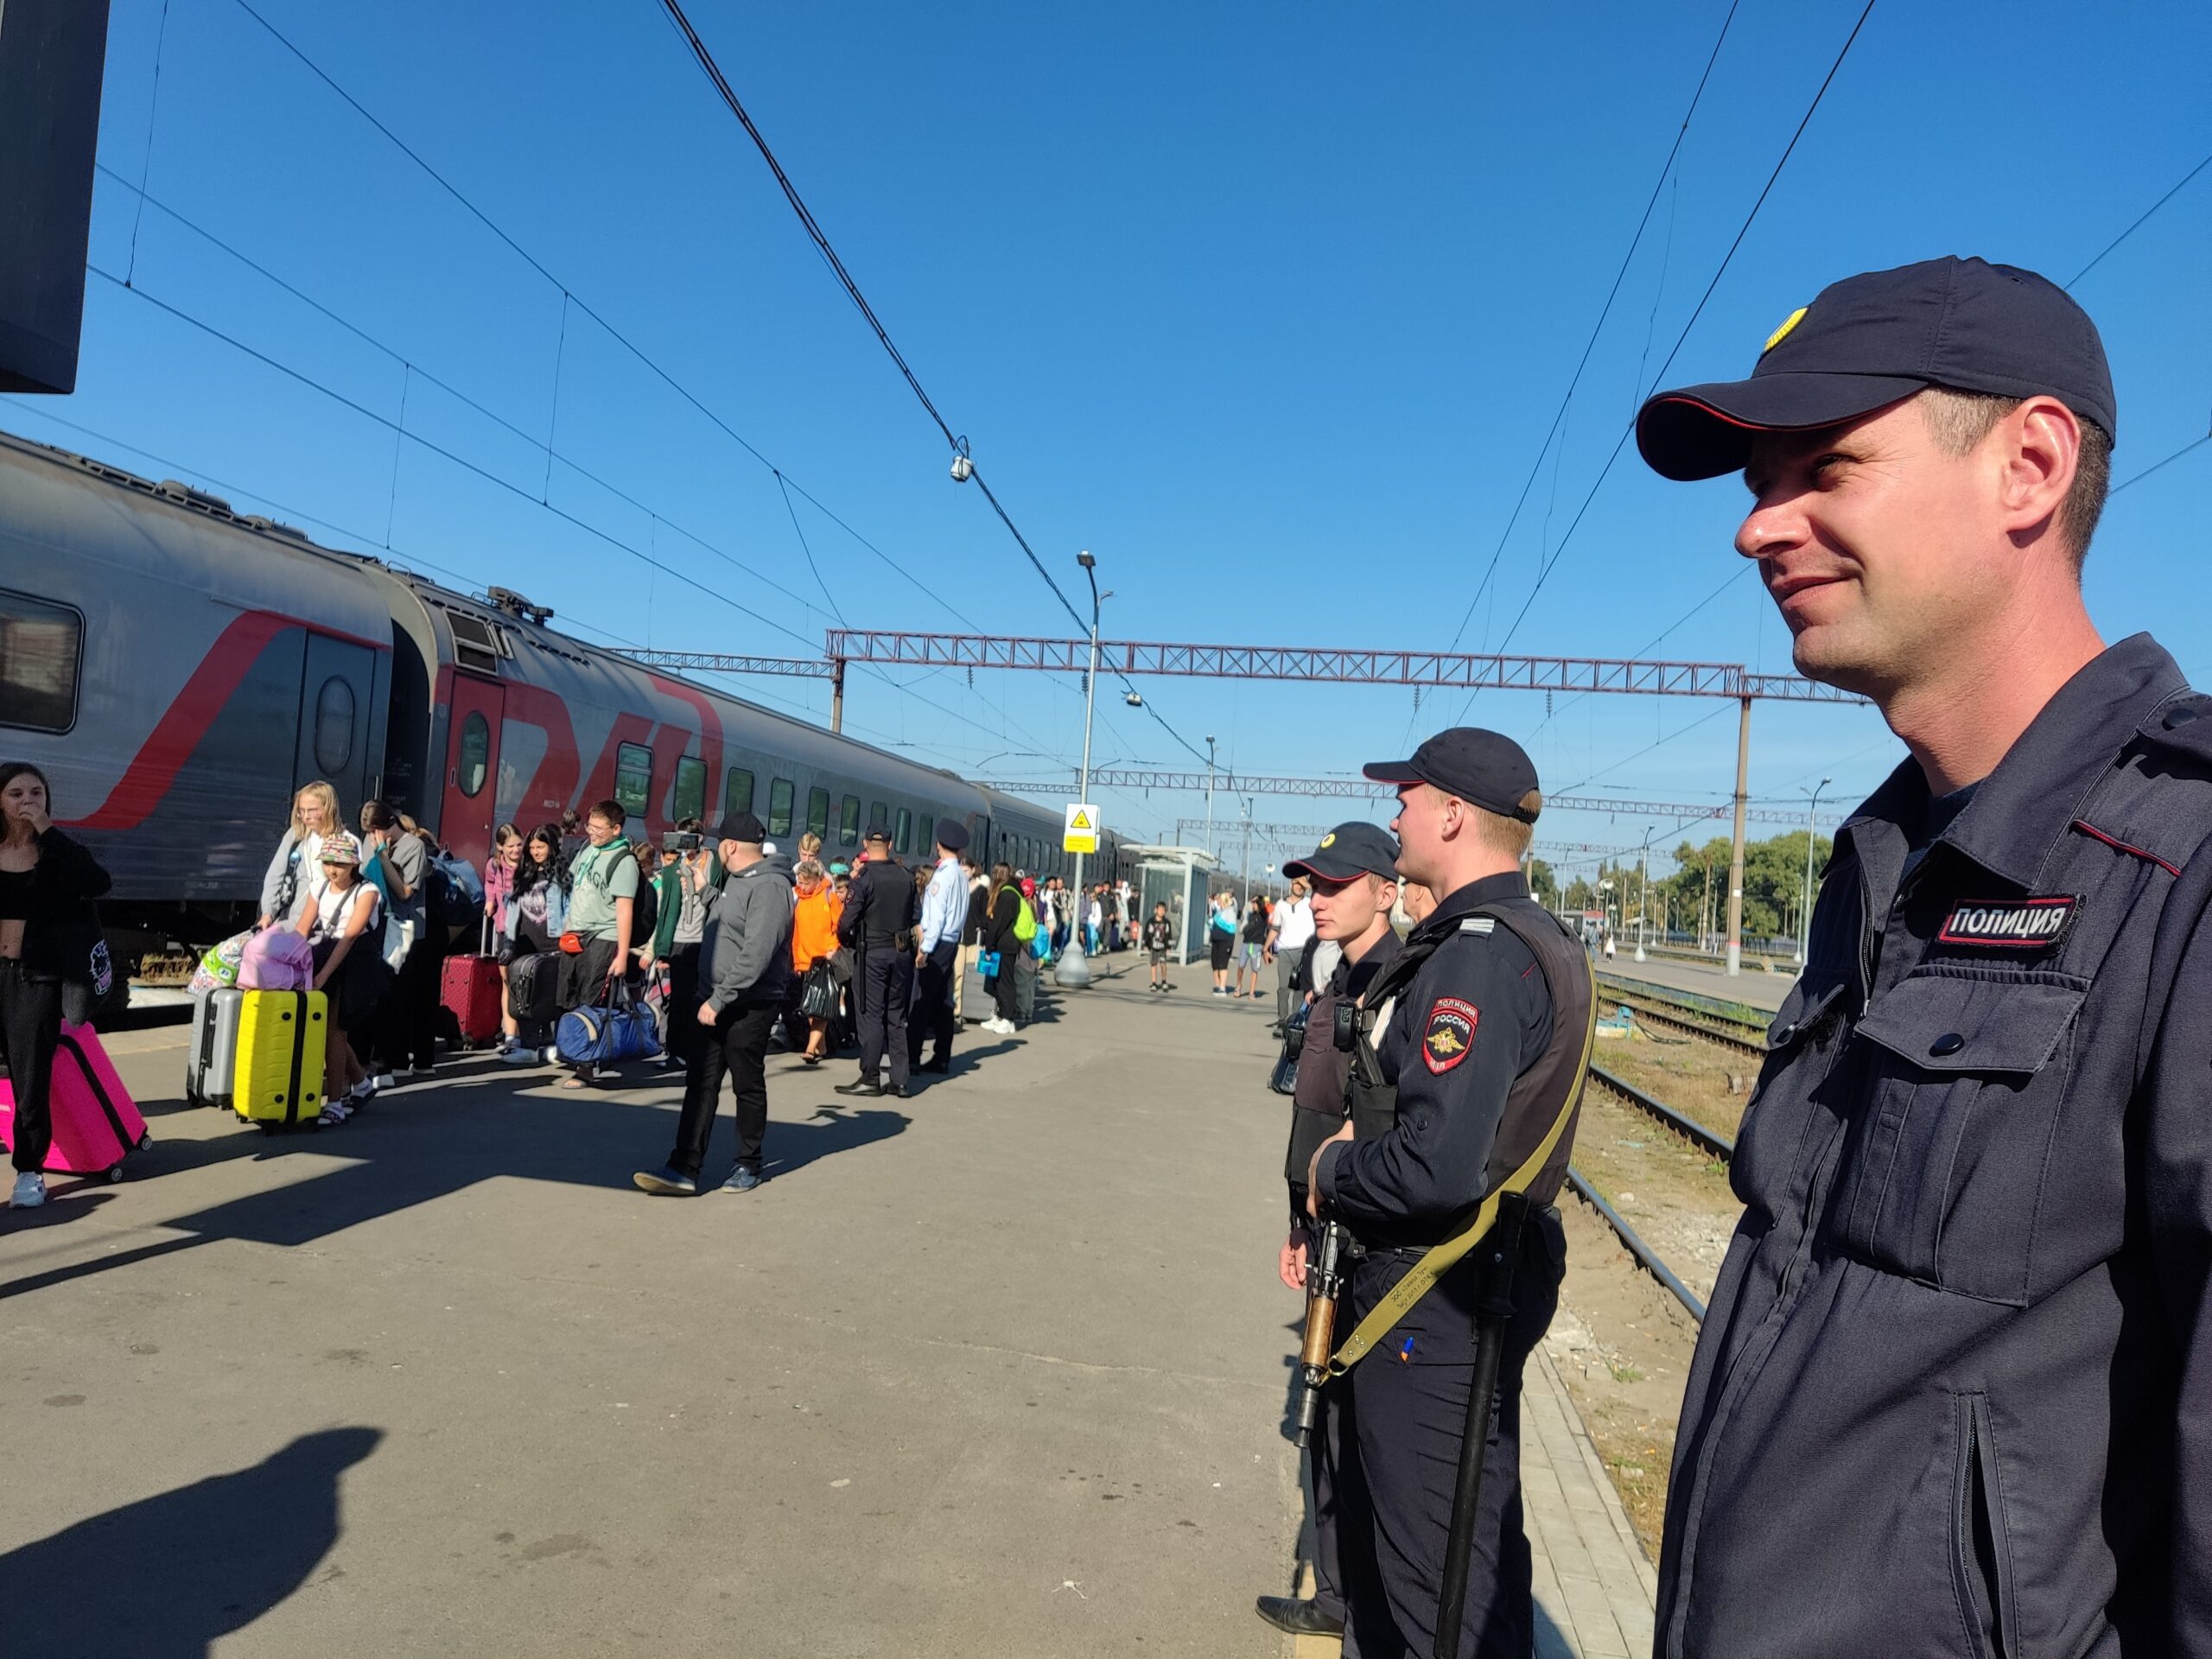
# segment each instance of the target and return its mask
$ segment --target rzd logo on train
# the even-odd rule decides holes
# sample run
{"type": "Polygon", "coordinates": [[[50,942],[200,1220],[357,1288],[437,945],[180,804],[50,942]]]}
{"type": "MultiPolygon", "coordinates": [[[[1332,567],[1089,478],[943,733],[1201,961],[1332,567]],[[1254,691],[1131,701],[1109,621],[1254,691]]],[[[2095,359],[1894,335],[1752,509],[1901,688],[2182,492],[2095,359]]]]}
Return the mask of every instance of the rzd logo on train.
{"type": "Polygon", "coordinates": [[[1442,996],[1434,1003],[1428,1016],[1422,1041],[1425,1063],[1433,1074],[1442,1075],[1463,1061],[1471,1051],[1479,1015],[1476,1006],[1459,999],[1442,996]]]}
{"type": "Polygon", "coordinates": [[[1951,912],[1937,938],[1940,943],[1977,947],[2018,950],[2041,950],[2056,944],[2073,918],[2079,901],[2071,896],[2050,896],[1960,905],[1951,912]]]}

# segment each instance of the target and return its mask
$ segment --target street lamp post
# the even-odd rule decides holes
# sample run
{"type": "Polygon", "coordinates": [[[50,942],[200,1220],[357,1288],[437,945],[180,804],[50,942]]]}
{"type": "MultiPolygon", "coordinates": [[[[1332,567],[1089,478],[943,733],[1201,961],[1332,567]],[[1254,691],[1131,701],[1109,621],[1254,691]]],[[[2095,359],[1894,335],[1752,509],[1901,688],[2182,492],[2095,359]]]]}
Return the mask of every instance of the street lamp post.
{"type": "Polygon", "coordinates": [[[1648,929],[1649,854],[1651,830],[1647,829],[1643,849],[1641,874],[1639,883],[1639,929],[1635,960],[1642,963],[1648,960],[1645,940],[1648,929]]]}
{"type": "MultiPolygon", "coordinates": [[[[1088,778],[1091,753],[1092,716],[1095,702],[1102,597],[1096,583],[1094,556],[1086,550],[1077,553],[1078,564],[1085,570],[1093,599],[1093,617],[1090,630],[1084,742],[1077,793],[1078,803],[1088,798],[1088,778]]],[[[1065,988],[1088,988],[1093,980],[1084,950],[1081,916],[1086,913],[1084,882],[1084,855],[1079,849],[1075,855],[1073,885],[1077,918],[1055,970],[1055,984],[1065,988]]]]}
{"type": "Polygon", "coordinates": [[[1820,793],[1833,779],[1825,776],[1810,792],[1808,824],[1808,846],[1797,963],[1801,969],[1806,962],[1809,946],[1809,923],[1812,902],[1812,878],[1817,802],[1820,793]]]}

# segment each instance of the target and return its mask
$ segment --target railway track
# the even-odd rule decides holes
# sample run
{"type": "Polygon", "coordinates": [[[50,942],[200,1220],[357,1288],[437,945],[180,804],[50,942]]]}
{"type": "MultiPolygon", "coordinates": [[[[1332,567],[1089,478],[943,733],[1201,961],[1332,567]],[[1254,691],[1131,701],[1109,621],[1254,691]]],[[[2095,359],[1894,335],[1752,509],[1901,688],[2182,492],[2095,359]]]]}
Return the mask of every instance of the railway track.
{"type": "MultiPolygon", "coordinates": [[[[1572,1164],[1567,1173],[1570,1187],[1617,1236],[1637,1262],[1680,1301],[1694,1319],[1702,1324],[1707,1306],[1572,1164]]],[[[1664,1127],[1724,1163],[1732,1160],[1733,1141],[1594,1065],[1589,1070],[1590,1081],[1660,1122],[1664,1127]]]]}
{"type": "Polygon", "coordinates": [[[1766,1048],[1763,1029],[1660,995],[1649,988],[1618,982],[1600,981],[1601,994],[1608,1003],[1630,1007],[1637,1019],[1650,1025],[1703,1039],[1738,1052],[1763,1056],[1766,1048]]]}

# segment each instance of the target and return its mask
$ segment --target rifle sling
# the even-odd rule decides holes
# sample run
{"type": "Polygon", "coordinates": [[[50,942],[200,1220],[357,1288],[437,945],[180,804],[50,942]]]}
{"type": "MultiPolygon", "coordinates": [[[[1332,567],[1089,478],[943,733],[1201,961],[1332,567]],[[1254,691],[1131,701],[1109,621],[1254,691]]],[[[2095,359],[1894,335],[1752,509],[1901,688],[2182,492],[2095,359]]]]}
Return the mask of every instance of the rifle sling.
{"type": "Polygon", "coordinates": [[[1594,1041],[1596,1008],[1594,969],[1586,962],[1586,970],[1591,974],[1592,1018],[1587,1026],[1573,1081],[1542,1141],[1497,1189],[1486,1197],[1464,1226],[1427,1250],[1366,1316],[1329,1361],[1329,1375],[1340,1376],[1383,1338],[1451,1268],[1465,1256],[1495,1225],[1503,1195],[1524,1192],[1544,1167],[1573,1116],[1586,1078],[1594,1041]]]}

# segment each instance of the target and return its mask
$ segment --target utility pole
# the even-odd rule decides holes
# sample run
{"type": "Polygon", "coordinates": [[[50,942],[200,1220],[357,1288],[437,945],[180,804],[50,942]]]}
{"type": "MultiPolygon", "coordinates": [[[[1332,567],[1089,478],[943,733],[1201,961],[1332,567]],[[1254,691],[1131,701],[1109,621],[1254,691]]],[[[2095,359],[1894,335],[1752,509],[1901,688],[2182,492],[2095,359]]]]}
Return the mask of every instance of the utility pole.
{"type": "Polygon", "coordinates": [[[1646,938],[1648,925],[1649,855],[1651,830],[1647,827],[1642,855],[1642,868],[1639,886],[1639,930],[1635,959],[1639,963],[1647,962],[1646,938]]]}
{"type": "Polygon", "coordinates": [[[1205,845],[1211,853],[1213,849],[1212,845],[1214,807],[1214,783],[1216,739],[1213,734],[1208,734],[1205,739],[1208,748],[1207,779],[1205,788],[1206,814],[1206,828],[1205,845]]]}
{"type": "Polygon", "coordinates": [[[1739,699],[1739,730],[1726,922],[1726,971],[1729,976],[1738,976],[1741,971],[1743,909],[1748,778],[1748,760],[1752,699],[1748,695],[1739,699]]]}
{"type": "Polygon", "coordinates": [[[1821,791],[1833,780],[1825,776],[1810,792],[1808,819],[1808,842],[1797,960],[1801,969],[1807,961],[1809,946],[1809,921],[1813,894],[1812,881],[1817,803],[1821,791]]]}
{"type": "MultiPolygon", "coordinates": [[[[1096,679],[1100,609],[1103,601],[1096,583],[1094,556],[1086,550],[1078,554],[1078,562],[1089,578],[1093,601],[1090,662],[1086,683],[1086,705],[1083,756],[1078,777],[1077,797],[1079,804],[1087,798],[1091,753],[1092,721],[1096,679]]],[[[1087,912],[1083,879],[1083,853],[1075,854],[1073,887],[1078,918],[1055,971],[1055,984],[1066,988],[1084,988],[1091,983],[1092,976],[1084,956],[1081,917],[1087,912]]]]}
{"type": "Polygon", "coordinates": [[[1252,801],[1248,798],[1243,804],[1243,849],[1240,855],[1240,879],[1243,891],[1243,909],[1249,910],[1250,893],[1249,866],[1252,801]]]}

